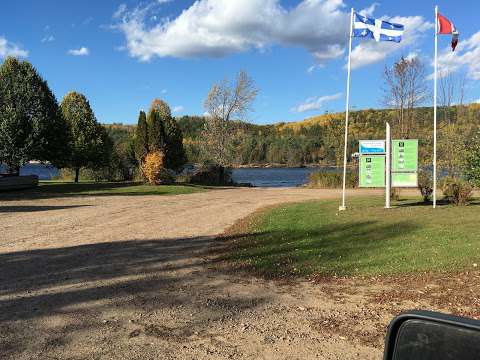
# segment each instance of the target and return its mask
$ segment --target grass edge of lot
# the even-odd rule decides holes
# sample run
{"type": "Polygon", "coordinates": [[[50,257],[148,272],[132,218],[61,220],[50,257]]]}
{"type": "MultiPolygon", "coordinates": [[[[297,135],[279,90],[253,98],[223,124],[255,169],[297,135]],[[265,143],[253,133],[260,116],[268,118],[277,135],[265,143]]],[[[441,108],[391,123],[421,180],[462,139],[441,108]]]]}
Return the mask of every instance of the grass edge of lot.
{"type": "MultiPolygon", "coordinates": [[[[443,269],[439,267],[430,268],[426,267],[413,268],[396,272],[389,271],[385,272],[346,273],[331,271],[324,272],[310,271],[267,271],[251,263],[239,260],[237,256],[240,249],[251,248],[256,239],[262,240],[262,226],[270,214],[279,209],[292,207],[304,204],[334,203],[337,207],[336,200],[309,200],[300,202],[277,204],[261,208],[229,227],[220,238],[222,243],[214,252],[220,267],[226,271],[243,272],[261,278],[284,280],[303,278],[310,280],[319,279],[325,280],[329,279],[348,278],[360,279],[379,278],[392,279],[416,277],[421,274],[427,276],[441,276],[441,274],[447,274],[474,271],[478,271],[477,263],[480,267],[480,258],[470,259],[469,254],[465,251],[466,257],[469,261],[465,261],[460,264],[451,263],[449,267],[443,269]]],[[[420,202],[415,199],[405,199],[396,203],[396,208],[387,211],[394,211],[409,207],[413,212],[417,208],[428,209],[428,206],[419,207],[420,202]],[[413,204],[408,206],[408,200],[413,204]]],[[[474,210],[480,214],[480,204],[477,197],[473,205],[466,207],[457,207],[450,205],[444,205],[439,208],[450,212],[460,212],[464,209],[474,210]]],[[[381,204],[382,199],[378,196],[376,200],[377,205],[381,204]]],[[[441,232],[451,230],[447,224],[441,232]]],[[[478,251],[480,240],[475,244],[478,251]]],[[[280,261],[278,266],[283,266],[280,261]]]]}

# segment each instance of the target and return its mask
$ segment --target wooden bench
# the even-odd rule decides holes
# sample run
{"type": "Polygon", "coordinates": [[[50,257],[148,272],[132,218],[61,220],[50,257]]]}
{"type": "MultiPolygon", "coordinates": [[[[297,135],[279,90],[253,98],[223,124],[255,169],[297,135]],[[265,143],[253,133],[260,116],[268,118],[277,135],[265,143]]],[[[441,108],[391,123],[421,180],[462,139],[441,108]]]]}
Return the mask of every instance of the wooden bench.
{"type": "Polygon", "coordinates": [[[0,191],[5,191],[20,190],[32,188],[38,186],[39,179],[37,175],[19,176],[4,176],[0,175],[0,191]]]}

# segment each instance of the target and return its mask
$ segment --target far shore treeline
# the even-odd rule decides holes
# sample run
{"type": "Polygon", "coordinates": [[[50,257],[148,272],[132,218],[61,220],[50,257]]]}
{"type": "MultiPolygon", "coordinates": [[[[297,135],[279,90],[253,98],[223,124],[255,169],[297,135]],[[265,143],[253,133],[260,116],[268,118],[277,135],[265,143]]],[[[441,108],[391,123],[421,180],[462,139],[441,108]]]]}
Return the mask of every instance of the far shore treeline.
{"type": "MultiPolygon", "coordinates": [[[[297,167],[314,165],[341,166],[343,162],[343,153],[337,149],[342,148],[345,116],[343,112],[315,116],[302,121],[287,123],[278,123],[270,125],[259,125],[241,121],[233,121],[231,166],[282,166],[297,167]]],[[[455,158],[460,156],[455,151],[461,152],[463,147],[471,144],[478,131],[480,118],[480,104],[469,104],[452,106],[445,110],[447,114],[446,120],[439,121],[438,137],[440,144],[440,161],[445,171],[455,171],[455,158]]],[[[366,139],[385,139],[385,121],[395,123],[396,111],[392,109],[367,109],[350,112],[349,147],[349,154],[358,152],[358,141],[366,139]]],[[[414,138],[420,140],[420,158],[422,167],[428,167],[432,161],[433,108],[422,107],[414,109],[413,114],[415,121],[411,127],[409,136],[403,138],[414,138]]],[[[202,161],[202,133],[205,121],[205,116],[183,116],[175,118],[184,136],[184,144],[188,162],[195,163],[202,161]]],[[[119,141],[124,141],[134,134],[136,126],[118,123],[104,125],[111,137],[119,141]]],[[[394,129],[394,137],[401,138],[394,129]]]]}
{"type": "MultiPolygon", "coordinates": [[[[168,104],[160,99],[154,99],[146,113],[139,109],[138,118],[129,120],[133,125],[124,125],[120,123],[102,124],[98,121],[86,97],[75,91],[69,93],[58,103],[47,83],[29,62],[8,57],[0,67],[0,161],[10,174],[18,174],[19,168],[30,161],[49,163],[60,169],[63,178],[117,181],[141,180],[156,184],[165,184],[176,180],[186,164],[200,164],[222,176],[216,183],[223,182],[224,168],[239,166],[340,166],[343,160],[344,113],[325,113],[299,122],[258,125],[246,121],[258,92],[254,82],[244,71],[239,72],[233,81],[226,79],[212,85],[204,103],[206,116],[191,116],[173,117],[168,104]]],[[[385,139],[385,123],[391,123],[394,138],[419,139],[420,151],[420,166],[427,171],[432,163],[433,108],[424,106],[428,101],[428,89],[424,88],[425,78],[423,66],[417,59],[400,58],[393,66],[385,68],[385,97],[383,101],[389,109],[365,109],[351,112],[348,145],[348,154],[357,152],[359,139],[385,139]]],[[[464,80],[457,89],[452,76],[445,76],[441,82],[439,116],[438,135],[438,162],[442,175],[480,186],[480,103],[464,104],[464,80]],[[459,95],[456,101],[455,88],[459,95]]],[[[354,157],[349,157],[349,165],[354,165],[354,157]]],[[[197,178],[206,179],[204,173],[197,178]]]]}

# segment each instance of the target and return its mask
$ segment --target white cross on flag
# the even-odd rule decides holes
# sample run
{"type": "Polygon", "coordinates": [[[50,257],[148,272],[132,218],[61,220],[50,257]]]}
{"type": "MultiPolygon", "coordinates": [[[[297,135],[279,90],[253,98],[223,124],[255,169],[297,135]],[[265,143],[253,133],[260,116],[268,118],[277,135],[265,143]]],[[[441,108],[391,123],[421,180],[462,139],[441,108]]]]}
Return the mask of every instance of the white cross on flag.
{"type": "Polygon", "coordinates": [[[396,24],[387,22],[382,20],[369,18],[365,16],[356,13],[354,14],[353,35],[354,37],[371,38],[375,39],[377,42],[382,41],[389,41],[400,42],[404,31],[404,26],[400,24],[396,24]]]}

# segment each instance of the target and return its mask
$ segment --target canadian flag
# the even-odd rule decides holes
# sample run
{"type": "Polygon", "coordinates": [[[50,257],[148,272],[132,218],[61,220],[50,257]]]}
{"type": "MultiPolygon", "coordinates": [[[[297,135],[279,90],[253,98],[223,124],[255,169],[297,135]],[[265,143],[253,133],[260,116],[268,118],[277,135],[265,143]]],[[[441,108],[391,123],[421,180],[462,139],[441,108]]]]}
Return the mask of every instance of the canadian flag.
{"type": "Polygon", "coordinates": [[[438,28],[438,34],[452,34],[452,40],[451,44],[452,48],[452,51],[454,51],[458,43],[459,33],[452,22],[442,15],[441,14],[437,14],[438,28]]]}

